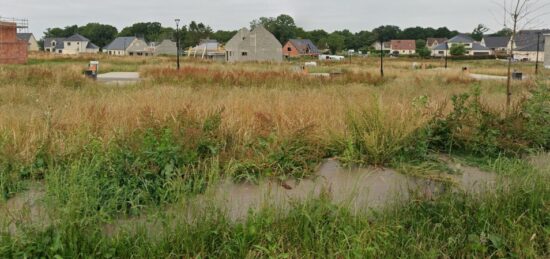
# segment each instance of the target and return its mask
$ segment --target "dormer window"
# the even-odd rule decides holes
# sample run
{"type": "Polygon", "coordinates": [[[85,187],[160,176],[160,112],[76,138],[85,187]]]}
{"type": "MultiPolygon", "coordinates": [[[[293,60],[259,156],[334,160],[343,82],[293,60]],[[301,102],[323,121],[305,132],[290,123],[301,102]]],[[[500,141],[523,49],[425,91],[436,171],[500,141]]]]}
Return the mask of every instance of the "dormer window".
{"type": "Polygon", "coordinates": [[[54,41],[53,40],[51,44],[53,44],[51,45],[55,47],[56,46],[56,42],[54,41]]]}

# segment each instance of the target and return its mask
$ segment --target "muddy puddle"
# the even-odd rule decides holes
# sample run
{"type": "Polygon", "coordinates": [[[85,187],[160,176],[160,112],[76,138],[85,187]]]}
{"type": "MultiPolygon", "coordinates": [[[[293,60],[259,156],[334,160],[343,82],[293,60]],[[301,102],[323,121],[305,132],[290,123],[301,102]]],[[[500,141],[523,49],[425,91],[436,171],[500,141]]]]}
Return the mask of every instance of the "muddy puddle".
{"type": "Polygon", "coordinates": [[[43,204],[43,199],[45,195],[45,191],[43,185],[39,184],[35,184],[26,191],[18,194],[4,203],[0,203],[0,226],[2,229],[6,229],[13,234],[21,227],[38,227],[42,228],[48,226],[50,221],[46,210],[43,204]]]}
{"type": "MultiPolygon", "coordinates": [[[[265,180],[257,184],[235,183],[229,180],[223,181],[211,188],[204,194],[169,206],[164,210],[151,213],[144,212],[143,216],[132,218],[122,218],[104,226],[104,232],[108,235],[113,235],[122,230],[135,229],[137,225],[158,233],[167,218],[178,219],[172,222],[193,221],[209,208],[216,208],[222,210],[231,220],[242,220],[250,213],[265,207],[275,208],[284,213],[293,203],[319,197],[321,195],[328,195],[335,204],[345,206],[356,213],[379,209],[386,205],[402,202],[412,199],[436,199],[438,194],[445,191],[462,189],[467,192],[478,192],[492,189],[499,179],[495,174],[484,172],[476,168],[461,165],[450,160],[446,162],[452,167],[462,172],[461,174],[447,175],[457,184],[453,185],[423,178],[418,178],[401,174],[391,169],[375,168],[358,168],[350,169],[344,168],[335,160],[326,160],[313,177],[301,181],[289,180],[284,182],[271,180],[265,180]]],[[[0,207],[0,223],[2,227],[9,226],[10,232],[14,233],[20,224],[48,224],[49,220],[40,202],[45,193],[42,187],[35,187],[30,190],[16,196],[0,207]]]]}

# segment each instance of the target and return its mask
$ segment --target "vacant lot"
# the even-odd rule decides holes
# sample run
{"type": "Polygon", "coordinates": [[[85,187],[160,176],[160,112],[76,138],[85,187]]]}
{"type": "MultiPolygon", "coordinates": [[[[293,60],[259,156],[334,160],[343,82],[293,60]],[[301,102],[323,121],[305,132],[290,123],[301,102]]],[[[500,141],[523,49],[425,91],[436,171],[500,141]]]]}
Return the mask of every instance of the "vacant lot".
{"type": "Polygon", "coordinates": [[[340,63],[321,63],[309,72],[332,73],[330,78],[312,76],[299,72],[300,62],[229,64],[184,60],[180,71],[174,70],[174,59],[161,57],[148,59],[100,57],[100,72],[140,72],[141,82],[121,86],[104,84],[83,78],[82,71],[88,61],[98,57],[73,57],[35,56],[24,66],[0,66],[0,218],[0,256],[7,257],[215,257],[540,257],[550,256],[550,206],[549,171],[544,154],[550,149],[550,97],[547,75],[533,76],[534,64],[515,64],[515,68],[531,76],[529,80],[513,83],[513,106],[506,107],[505,81],[475,81],[460,69],[467,66],[472,74],[506,75],[504,61],[450,61],[447,71],[440,60],[387,59],[384,78],[379,77],[378,59],[360,58],[340,63]],[[395,188],[394,199],[384,197],[384,206],[365,204],[374,201],[361,192],[363,186],[375,189],[372,173],[413,183],[415,188],[395,188]],[[334,162],[359,174],[359,167],[369,171],[364,178],[342,178],[343,169],[325,170],[334,162]],[[341,182],[356,182],[357,196],[352,205],[343,196],[341,182]],[[248,202],[265,195],[269,207],[248,202]],[[228,199],[215,203],[222,189],[228,190],[228,199]],[[426,69],[412,69],[412,62],[423,64],[426,69]],[[264,193],[277,188],[275,197],[264,193]],[[326,179],[318,187],[316,178],[326,179]]]}

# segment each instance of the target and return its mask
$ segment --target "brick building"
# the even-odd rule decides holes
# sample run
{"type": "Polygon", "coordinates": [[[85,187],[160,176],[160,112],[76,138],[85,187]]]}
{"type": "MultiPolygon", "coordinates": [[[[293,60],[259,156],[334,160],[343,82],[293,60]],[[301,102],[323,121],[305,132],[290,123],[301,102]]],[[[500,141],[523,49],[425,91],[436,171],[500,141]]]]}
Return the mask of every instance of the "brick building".
{"type": "Polygon", "coordinates": [[[27,55],[28,43],[24,41],[17,38],[17,24],[14,22],[8,22],[0,21],[0,64],[22,64],[27,62],[27,55]]]}

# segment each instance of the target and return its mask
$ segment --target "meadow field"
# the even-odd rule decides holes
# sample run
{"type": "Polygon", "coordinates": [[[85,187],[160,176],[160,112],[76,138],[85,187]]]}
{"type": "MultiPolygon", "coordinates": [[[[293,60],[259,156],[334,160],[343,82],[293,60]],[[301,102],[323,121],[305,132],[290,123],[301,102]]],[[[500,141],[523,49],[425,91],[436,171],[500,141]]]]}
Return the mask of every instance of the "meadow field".
{"type": "Polygon", "coordinates": [[[512,106],[506,107],[506,81],[475,81],[468,74],[506,75],[506,62],[492,60],[474,61],[449,61],[449,69],[443,69],[443,60],[385,59],[385,76],[380,78],[378,58],[358,58],[339,63],[320,63],[308,72],[333,74],[330,78],[311,76],[299,71],[302,62],[230,64],[184,59],[180,71],[175,70],[175,59],[167,57],[146,58],[95,56],[68,57],[32,55],[27,65],[0,65],[0,258],[38,257],[150,258],[257,257],[291,258],[496,257],[542,258],[550,256],[550,81],[549,70],[534,76],[534,64],[518,63],[513,66],[530,77],[526,80],[512,82],[512,106]],[[392,199],[377,209],[356,210],[349,203],[336,201],[335,186],[321,189],[302,199],[289,199],[287,206],[270,205],[271,199],[236,218],[210,195],[229,181],[236,188],[272,185],[282,187],[283,193],[312,180],[326,161],[336,161],[342,168],[386,171],[444,186],[433,193],[420,189],[408,190],[407,199],[392,199]],[[122,85],[107,84],[85,78],[82,72],[93,58],[100,60],[100,72],[124,71],[141,73],[141,81],[122,85]],[[496,183],[474,191],[457,188],[465,167],[496,177],[496,183]],[[412,69],[412,62],[423,64],[426,69],[412,69]]]}

